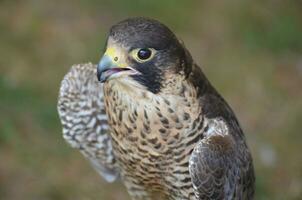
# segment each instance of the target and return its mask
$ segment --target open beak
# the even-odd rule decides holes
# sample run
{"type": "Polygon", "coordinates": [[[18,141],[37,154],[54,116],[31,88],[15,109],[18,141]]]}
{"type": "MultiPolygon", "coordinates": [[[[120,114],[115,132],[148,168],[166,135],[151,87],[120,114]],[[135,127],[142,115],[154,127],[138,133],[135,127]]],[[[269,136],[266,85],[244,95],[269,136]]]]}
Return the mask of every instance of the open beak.
{"type": "Polygon", "coordinates": [[[97,67],[97,77],[99,81],[103,83],[104,82],[110,78],[115,77],[127,71],[129,74],[133,74],[137,73],[137,71],[130,67],[127,67],[123,66],[117,62],[113,61],[112,57],[110,55],[106,54],[104,54],[104,55],[101,59],[97,67]]]}

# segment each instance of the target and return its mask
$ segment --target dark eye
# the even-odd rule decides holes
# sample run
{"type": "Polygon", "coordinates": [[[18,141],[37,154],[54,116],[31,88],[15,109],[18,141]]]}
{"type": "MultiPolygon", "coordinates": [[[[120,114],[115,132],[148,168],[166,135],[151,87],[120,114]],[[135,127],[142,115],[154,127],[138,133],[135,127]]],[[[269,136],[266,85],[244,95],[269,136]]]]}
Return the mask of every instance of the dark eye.
{"type": "Polygon", "coordinates": [[[142,60],[145,60],[151,57],[152,53],[153,52],[149,49],[140,49],[137,53],[138,58],[142,60]]]}

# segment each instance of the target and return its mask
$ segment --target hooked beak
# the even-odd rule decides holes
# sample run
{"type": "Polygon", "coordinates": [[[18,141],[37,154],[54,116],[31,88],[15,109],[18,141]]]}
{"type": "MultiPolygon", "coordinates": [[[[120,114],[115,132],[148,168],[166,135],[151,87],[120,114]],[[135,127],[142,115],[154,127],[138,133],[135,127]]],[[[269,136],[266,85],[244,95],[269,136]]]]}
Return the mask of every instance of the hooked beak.
{"type": "Polygon", "coordinates": [[[132,72],[129,74],[136,74],[137,72],[137,71],[129,67],[121,66],[119,63],[112,60],[111,56],[105,54],[101,59],[97,67],[97,77],[99,81],[103,83],[104,82],[110,78],[110,77],[117,76],[117,74],[121,74],[123,72],[127,71],[132,72]]]}
{"type": "Polygon", "coordinates": [[[108,76],[106,73],[106,71],[111,69],[112,67],[113,69],[113,63],[111,59],[108,55],[104,55],[101,59],[97,67],[97,77],[100,82],[105,82],[107,80],[108,76]]]}

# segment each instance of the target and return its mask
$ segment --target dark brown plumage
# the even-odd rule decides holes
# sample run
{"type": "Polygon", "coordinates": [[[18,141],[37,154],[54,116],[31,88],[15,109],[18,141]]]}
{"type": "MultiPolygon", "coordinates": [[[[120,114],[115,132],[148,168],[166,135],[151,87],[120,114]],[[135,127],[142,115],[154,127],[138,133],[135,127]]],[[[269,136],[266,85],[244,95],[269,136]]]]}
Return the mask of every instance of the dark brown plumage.
{"type": "MultiPolygon", "coordinates": [[[[110,147],[100,150],[101,158],[85,154],[93,163],[99,163],[98,171],[106,178],[107,174],[121,177],[132,199],[252,199],[254,192],[254,174],[251,155],[245,142],[245,138],[236,118],[231,109],[209,82],[201,70],[193,61],[190,54],[167,27],[154,20],[142,18],[132,18],[121,22],[112,27],[107,42],[106,51],[98,66],[98,79],[105,83],[101,89],[100,84],[95,82],[96,77],[92,74],[82,73],[88,70],[93,70],[91,64],[72,69],[80,72],[75,76],[67,75],[63,81],[58,104],[59,113],[63,124],[65,138],[71,143],[77,143],[82,152],[91,151],[87,135],[89,135],[85,129],[81,129],[81,140],[76,140],[72,131],[77,121],[81,121],[81,116],[71,115],[70,110],[75,110],[70,105],[79,101],[80,97],[70,96],[69,93],[77,93],[85,98],[81,102],[89,101],[93,98],[95,103],[86,104],[82,109],[93,110],[100,112],[105,108],[107,117],[105,121],[99,120],[95,114],[88,117],[95,118],[92,129],[96,130],[97,124],[108,123],[110,130],[99,128],[96,137],[105,137],[110,147]],[[71,77],[76,83],[66,86],[65,82],[70,82],[71,77]],[[87,91],[97,91],[87,96],[87,91]],[[86,83],[94,81],[90,88],[86,83]],[[106,161],[108,157],[113,158],[110,162],[106,161]]],[[[92,144],[103,146],[103,141],[96,141],[92,144]]],[[[88,123],[80,123],[85,127],[88,123]]]]}

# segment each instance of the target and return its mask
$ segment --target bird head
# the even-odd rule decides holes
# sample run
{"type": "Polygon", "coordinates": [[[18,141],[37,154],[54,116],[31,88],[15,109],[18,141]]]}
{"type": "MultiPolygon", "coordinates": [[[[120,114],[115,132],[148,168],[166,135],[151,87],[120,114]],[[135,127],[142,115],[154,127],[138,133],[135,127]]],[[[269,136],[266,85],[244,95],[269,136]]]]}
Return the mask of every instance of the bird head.
{"type": "Polygon", "coordinates": [[[156,20],[144,18],[131,18],[120,22],[112,27],[107,39],[105,52],[98,65],[97,74],[99,81],[103,82],[121,80],[125,83],[135,82],[138,87],[143,87],[153,93],[158,93],[166,84],[175,75],[180,75],[184,77],[189,73],[192,60],[190,55],[185,48],[169,28],[156,20]]]}

